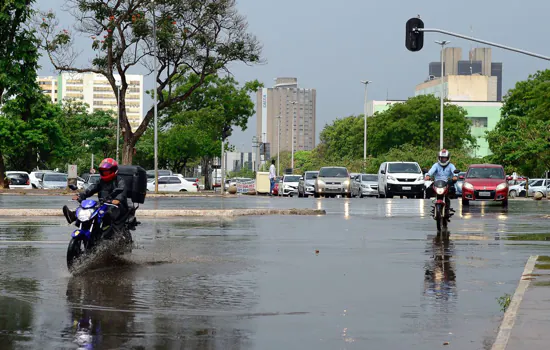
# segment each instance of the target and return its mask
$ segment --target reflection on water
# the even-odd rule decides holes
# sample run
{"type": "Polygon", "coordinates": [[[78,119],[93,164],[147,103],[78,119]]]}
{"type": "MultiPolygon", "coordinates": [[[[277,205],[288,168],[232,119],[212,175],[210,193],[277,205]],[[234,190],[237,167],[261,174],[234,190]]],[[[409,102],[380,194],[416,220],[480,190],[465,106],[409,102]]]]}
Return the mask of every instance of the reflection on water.
{"type": "Polygon", "coordinates": [[[0,224],[0,241],[37,241],[43,239],[42,229],[41,229],[44,225],[40,222],[33,221],[35,222],[25,222],[3,223],[0,224]]]}
{"type": "Polygon", "coordinates": [[[427,253],[431,256],[425,265],[424,284],[424,294],[428,308],[433,308],[436,315],[433,321],[440,322],[444,322],[444,327],[452,315],[456,306],[457,296],[455,266],[455,262],[452,260],[454,248],[454,244],[449,239],[447,234],[442,236],[436,235],[428,244],[427,253]]]}
{"type": "Polygon", "coordinates": [[[38,282],[32,279],[24,278],[12,278],[5,276],[0,279],[0,347],[3,349],[14,349],[19,348],[21,344],[29,341],[32,334],[32,327],[34,320],[34,311],[33,302],[36,296],[38,289],[38,282]]]}

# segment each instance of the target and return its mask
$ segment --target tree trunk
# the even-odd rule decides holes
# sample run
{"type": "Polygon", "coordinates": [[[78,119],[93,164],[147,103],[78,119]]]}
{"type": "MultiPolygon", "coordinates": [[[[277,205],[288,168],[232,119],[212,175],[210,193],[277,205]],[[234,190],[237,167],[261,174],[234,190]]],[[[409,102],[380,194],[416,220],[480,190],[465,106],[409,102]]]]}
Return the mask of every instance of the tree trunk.
{"type": "Polygon", "coordinates": [[[205,190],[211,190],[212,188],[211,183],[211,179],[210,181],[211,175],[209,169],[209,159],[205,157],[202,161],[202,173],[204,176],[204,182],[205,190]]]}
{"type": "Polygon", "coordinates": [[[4,182],[5,174],[5,166],[2,152],[0,151],[0,189],[7,188],[8,188],[8,183],[6,182],[4,182]]]}
{"type": "Polygon", "coordinates": [[[132,163],[134,152],[135,145],[137,141],[137,139],[136,139],[131,131],[130,132],[126,131],[124,134],[124,140],[121,151],[122,160],[122,164],[125,165],[131,165],[132,163]]]}

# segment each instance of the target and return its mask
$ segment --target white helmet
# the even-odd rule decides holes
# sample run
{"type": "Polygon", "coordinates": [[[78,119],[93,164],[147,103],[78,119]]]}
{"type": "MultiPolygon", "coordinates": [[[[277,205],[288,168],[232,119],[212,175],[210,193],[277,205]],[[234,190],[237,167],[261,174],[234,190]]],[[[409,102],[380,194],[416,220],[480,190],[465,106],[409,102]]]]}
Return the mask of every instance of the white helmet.
{"type": "Polygon", "coordinates": [[[449,151],[445,149],[443,149],[439,152],[438,157],[438,162],[442,167],[446,167],[450,162],[450,160],[451,156],[449,151]]]}

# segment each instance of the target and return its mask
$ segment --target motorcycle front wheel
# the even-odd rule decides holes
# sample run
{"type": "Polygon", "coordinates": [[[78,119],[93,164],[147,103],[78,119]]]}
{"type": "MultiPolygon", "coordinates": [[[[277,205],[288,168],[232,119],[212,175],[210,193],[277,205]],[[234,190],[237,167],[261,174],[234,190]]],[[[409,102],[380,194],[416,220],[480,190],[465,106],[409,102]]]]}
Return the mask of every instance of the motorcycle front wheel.
{"type": "Polygon", "coordinates": [[[67,266],[70,272],[73,269],[74,265],[81,257],[85,252],[85,250],[84,241],[80,239],[71,238],[67,250],[67,266]]]}
{"type": "Polygon", "coordinates": [[[443,228],[447,228],[447,220],[444,214],[444,207],[441,205],[437,205],[435,209],[436,218],[435,216],[436,221],[437,231],[440,232],[443,228]]]}

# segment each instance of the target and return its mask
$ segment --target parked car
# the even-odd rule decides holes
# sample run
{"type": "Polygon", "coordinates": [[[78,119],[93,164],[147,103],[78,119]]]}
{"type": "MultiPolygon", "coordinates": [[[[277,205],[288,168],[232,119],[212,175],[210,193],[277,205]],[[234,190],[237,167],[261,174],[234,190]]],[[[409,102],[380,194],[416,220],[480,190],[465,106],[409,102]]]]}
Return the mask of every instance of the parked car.
{"type": "Polygon", "coordinates": [[[84,181],[83,188],[86,189],[92,185],[100,182],[100,175],[98,174],[91,174],[91,176],[90,174],[85,182],[84,181]]]}
{"type": "Polygon", "coordinates": [[[67,188],[68,182],[68,175],[64,173],[50,172],[42,174],[41,185],[43,189],[63,189],[67,188]]]}
{"type": "MultiPolygon", "coordinates": [[[[159,168],[158,173],[158,175],[159,177],[164,176],[171,176],[173,175],[172,171],[168,170],[160,170],[159,168]]],[[[155,170],[147,170],[146,172],[148,180],[149,179],[154,179],[155,177],[155,170]]]]}
{"type": "Polygon", "coordinates": [[[457,198],[462,195],[462,189],[466,172],[460,172],[457,174],[458,178],[457,182],[455,183],[455,187],[457,198]]]}
{"type": "Polygon", "coordinates": [[[365,196],[374,196],[374,197],[378,196],[378,176],[375,174],[359,174],[352,180],[351,193],[352,197],[354,196],[362,198],[365,196]]]}
{"type": "Polygon", "coordinates": [[[44,173],[53,173],[56,171],[50,170],[37,170],[39,171],[34,171],[29,174],[30,181],[33,188],[38,189],[42,188],[41,180],[44,173]]]}
{"type": "Polygon", "coordinates": [[[504,169],[501,165],[493,164],[472,164],[469,168],[466,174],[464,183],[462,189],[462,202],[463,206],[469,205],[470,201],[500,201],[504,207],[508,205],[508,190],[509,186],[506,177],[504,169]]]}
{"type": "Polygon", "coordinates": [[[385,162],[380,165],[378,173],[378,192],[379,198],[393,198],[394,195],[405,196],[409,198],[424,198],[424,178],[422,170],[417,162],[385,162]]]}
{"type": "MultiPolygon", "coordinates": [[[[176,176],[161,176],[158,180],[158,188],[159,192],[197,192],[197,184],[189,182],[182,177],[176,176]]],[[[155,191],[155,180],[147,183],[147,191],[155,191]]]]}
{"type": "Polygon", "coordinates": [[[32,189],[32,186],[29,175],[27,172],[19,171],[6,171],[5,174],[8,180],[8,183],[9,189],[32,189]]]}
{"type": "Polygon", "coordinates": [[[529,182],[528,191],[528,195],[529,197],[534,196],[536,192],[540,192],[544,194],[545,194],[546,188],[550,183],[550,179],[530,179],[533,180],[529,182]]]}
{"type": "Polygon", "coordinates": [[[329,197],[328,196],[334,197],[338,195],[349,197],[351,197],[350,186],[350,175],[346,167],[322,167],[315,182],[314,195],[317,199],[321,196],[329,197]]]}
{"type": "Polygon", "coordinates": [[[201,187],[200,183],[200,179],[199,178],[189,177],[184,177],[185,180],[192,183],[195,182],[198,190],[204,189],[204,186],[201,187]]]}
{"type": "Polygon", "coordinates": [[[319,171],[306,171],[302,177],[301,176],[299,181],[298,188],[298,196],[301,197],[307,197],[314,194],[315,179],[316,179],[319,173],[319,171]]]}
{"type": "Polygon", "coordinates": [[[298,193],[298,186],[301,175],[284,175],[282,181],[281,186],[282,184],[282,195],[285,196],[290,196],[297,195],[298,193]]]}

